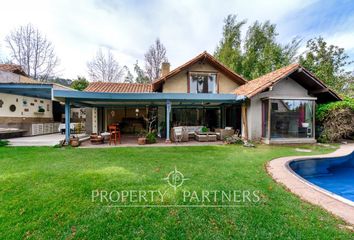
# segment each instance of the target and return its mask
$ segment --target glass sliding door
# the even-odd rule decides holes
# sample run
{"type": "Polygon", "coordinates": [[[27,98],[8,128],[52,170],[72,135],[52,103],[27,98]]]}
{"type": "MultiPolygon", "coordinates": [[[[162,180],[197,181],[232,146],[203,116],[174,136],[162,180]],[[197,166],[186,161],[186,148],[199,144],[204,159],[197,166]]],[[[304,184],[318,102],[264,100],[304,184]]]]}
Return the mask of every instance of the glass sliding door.
{"type": "Polygon", "coordinates": [[[315,102],[312,100],[299,100],[277,99],[268,99],[262,101],[262,137],[269,139],[292,138],[314,138],[314,106],[315,102]]]}
{"type": "Polygon", "coordinates": [[[314,130],[313,121],[314,113],[313,111],[314,101],[308,100],[276,100],[271,100],[270,109],[271,112],[270,117],[270,138],[312,138],[314,130]]]}

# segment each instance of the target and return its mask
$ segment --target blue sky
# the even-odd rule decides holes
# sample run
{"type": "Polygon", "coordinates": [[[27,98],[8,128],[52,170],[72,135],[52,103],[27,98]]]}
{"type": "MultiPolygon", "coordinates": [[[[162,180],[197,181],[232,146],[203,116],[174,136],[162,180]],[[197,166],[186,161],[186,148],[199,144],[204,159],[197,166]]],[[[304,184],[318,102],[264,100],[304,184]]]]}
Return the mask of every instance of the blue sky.
{"type": "Polygon", "coordinates": [[[262,21],[269,20],[276,25],[279,33],[278,40],[284,45],[296,36],[303,38],[303,46],[308,39],[321,35],[330,43],[344,48],[354,61],[354,1],[345,0],[335,1],[321,1],[313,0],[305,1],[295,0],[291,1],[279,0],[270,1],[254,0],[243,1],[239,0],[217,0],[201,1],[186,0],[170,1],[152,0],[148,1],[134,0],[129,1],[97,0],[39,0],[25,1],[13,0],[2,3],[2,10],[0,16],[0,52],[4,57],[9,53],[3,41],[7,33],[17,26],[30,22],[38,27],[55,45],[57,54],[61,60],[59,71],[61,77],[74,78],[78,75],[87,76],[86,62],[92,58],[100,46],[110,47],[121,65],[126,65],[131,69],[137,59],[142,66],[144,53],[158,36],[166,47],[169,60],[173,69],[206,49],[212,54],[221,37],[223,20],[228,14],[237,14],[240,19],[247,19],[249,25],[256,20],[262,21]]]}

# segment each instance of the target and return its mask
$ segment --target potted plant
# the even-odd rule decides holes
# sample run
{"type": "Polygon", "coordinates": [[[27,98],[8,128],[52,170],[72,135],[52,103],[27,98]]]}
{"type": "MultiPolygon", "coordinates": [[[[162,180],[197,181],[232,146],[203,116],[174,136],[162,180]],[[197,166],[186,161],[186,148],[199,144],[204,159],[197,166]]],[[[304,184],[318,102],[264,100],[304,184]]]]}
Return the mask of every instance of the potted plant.
{"type": "Polygon", "coordinates": [[[138,144],[141,145],[145,145],[146,143],[146,136],[147,134],[145,130],[142,130],[138,135],[138,144]]]}
{"type": "Polygon", "coordinates": [[[202,132],[208,132],[210,130],[206,127],[204,125],[201,129],[202,132]]]}
{"type": "Polygon", "coordinates": [[[72,147],[78,147],[80,144],[79,137],[75,136],[74,135],[71,139],[70,137],[70,142],[69,142],[72,147]]]}
{"type": "Polygon", "coordinates": [[[146,143],[151,144],[156,143],[156,134],[153,130],[152,132],[148,132],[146,135],[146,143]]]}
{"type": "MultiPolygon", "coordinates": [[[[147,129],[144,133],[145,143],[151,144],[156,143],[156,132],[153,126],[157,119],[157,116],[146,117],[143,115],[144,120],[146,121],[147,129]]],[[[139,138],[138,141],[139,143],[139,138]]]]}
{"type": "Polygon", "coordinates": [[[40,113],[44,113],[45,111],[45,109],[41,106],[38,107],[38,112],[40,113]]]}

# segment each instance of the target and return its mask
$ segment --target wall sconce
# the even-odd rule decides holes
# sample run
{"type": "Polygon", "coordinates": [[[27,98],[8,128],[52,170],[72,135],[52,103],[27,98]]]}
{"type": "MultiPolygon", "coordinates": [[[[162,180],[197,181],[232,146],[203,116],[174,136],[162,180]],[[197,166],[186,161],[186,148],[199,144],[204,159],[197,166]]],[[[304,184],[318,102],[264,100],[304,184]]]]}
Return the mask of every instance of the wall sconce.
{"type": "Polygon", "coordinates": [[[135,109],[136,117],[138,117],[139,113],[139,109],[137,108],[135,109]]]}

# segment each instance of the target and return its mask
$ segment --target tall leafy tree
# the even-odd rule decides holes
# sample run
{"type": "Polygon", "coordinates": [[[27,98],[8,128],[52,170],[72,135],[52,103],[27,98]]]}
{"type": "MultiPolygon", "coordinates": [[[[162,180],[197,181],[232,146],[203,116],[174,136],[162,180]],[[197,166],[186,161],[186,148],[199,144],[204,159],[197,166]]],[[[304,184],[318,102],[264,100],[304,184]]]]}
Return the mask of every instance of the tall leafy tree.
{"type": "Polygon", "coordinates": [[[284,46],[276,42],[277,33],[276,30],[276,25],[272,24],[268,21],[261,23],[257,21],[252,24],[249,28],[244,39],[241,38],[241,31],[246,21],[237,21],[236,15],[229,15],[225,20],[225,24],[223,30],[223,36],[216,49],[215,54],[216,58],[232,69],[236,72],[242,75],[247,79],[253,79],[258,77],[275,69],[289,64],[296,60],[296,56],[301,40],[297,38],[295,38],[289,43],[284,46]]]}
{"type": "Polygon", "coordinates": [[[127,83],[133,83],[134,81],[134,77],[128,68],[127,67],[127,71],[126,74],[124,78],[124,82],[127,83]]]}
{"type": "Polygon", "coordinates": [[[228,15],[224,22],[223,32],[223,36],[218,45],[214,54],[216,58],[232,69],[236,72],[241,73],[242,71],[242,54],[241,45],[242,41],[241,36],[241,29],[245,24],[247,20],[238,21],[236,15],[228,15]]]}
{"type": "Polygon", "coordinates": [[[71,85],[71,88],[81,91],[83,91],[89,84],[89,83],[86,79],[85,77],[78,76],[78,78],[73,81],[71,85]]]}
{"type": "Polygon", "coordinates": [[[345,52],[344,48],[328,44],[322,37],[317,37],[308,41],[306,45],[306,51],[300,57],[300,64],[312,72],[323,81],[330,87],[340,92],[344,92],[348,90],[353,89],[353,75],[347,70],[353,62],[349,60],[349,56],[345,52]]]}
{"type": "Polygon", "coordinates": [[[294,61],[301,40],[296,38],[286,45],[284,47],[275,40],[278,34],[276,31],[276,25],[267,21],[263,23],[257,21],[249,27],[244,44],[244,57],[242,66],[243,68],[243,75],[249,79],[253,79],[279,68],[287,65],[294,61]]]}
{"type": "Polygon", "coordinates": [[[136,61],[136,63],[134,65],[134,71],[137,76],[135,80],[136,83],[145,83],[143,84],[149,83],[151,82],[150,78],[147,76],[143,69],[139,66],[138,61],[136,61]]]}
{"type": "Polygon", "coordinates": [[[145,56],[145,67],[146,73],[149,78],[151,83],[154,80],[159,78],[161,73],[161,64],[166,61],[167,61],[166,50],[166,49],[159,39],[156,39],[153,45],[150,46],[149,50],[145,53],[144,58],[145,56]]]}

